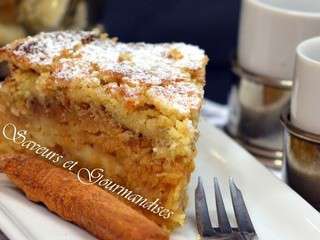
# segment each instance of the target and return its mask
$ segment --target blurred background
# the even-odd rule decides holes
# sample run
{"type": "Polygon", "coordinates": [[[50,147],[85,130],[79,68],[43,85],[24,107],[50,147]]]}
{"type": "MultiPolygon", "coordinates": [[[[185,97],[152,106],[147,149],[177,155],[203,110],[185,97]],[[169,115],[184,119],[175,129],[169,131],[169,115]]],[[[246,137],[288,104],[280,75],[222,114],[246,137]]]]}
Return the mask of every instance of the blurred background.
{"type": "Polygon", "coordinates": [[[9,0],[0,0],[0,46],[15,39],[34,34],[40,31],[48,31],[60,29],[80,29],[89,28],[101,24],[110,35],[118,37],[123,42],[135,41],[142,41],[154,43],[180,41],[198,45],[205,50],[210,59],[207,71],[206,97],[214,101],[225,104],[231,85],[235,78],[230,69],[230,62],[235,51],[237,43],[238,19],[240,7],[240,0],[139,0],[133,1],[125,0],[9,0]]]}

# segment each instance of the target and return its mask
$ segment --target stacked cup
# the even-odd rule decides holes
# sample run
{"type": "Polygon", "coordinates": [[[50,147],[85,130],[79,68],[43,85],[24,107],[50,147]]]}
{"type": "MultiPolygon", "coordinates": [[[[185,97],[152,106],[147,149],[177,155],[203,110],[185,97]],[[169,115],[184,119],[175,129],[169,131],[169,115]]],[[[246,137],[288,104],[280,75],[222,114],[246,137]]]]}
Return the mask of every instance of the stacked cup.
{"type": "Polygon", "coordinates": [[[317,209],[320,210],[320,188],[318,187],[320,180],[320,37],[305,40],[297,47],[296,54],[296,64],[294,80],[294,84],[291,102],[290,111],[284,111],[282,117],[282,121],[285,127],[284,141],[285,159],[285,166],[284,168],[288,184],[293,188],[310,203],[317,209]]]}
{"type": "Polygon", "coordinates": [[[232,90],[229,103],[231,111],[226,130],[249,150],[268,165],[279,166],[283,157],[282,128],[279,119],[282,112],[289,104],[294,72],[295,50],[299,43],[314,36],[320,35],[320,1],[308,0],[243,0],[242,4],[240,24],[238,54],[238,60],[234,65],[234,69],[241,79],[239,85],[232,90]]]}

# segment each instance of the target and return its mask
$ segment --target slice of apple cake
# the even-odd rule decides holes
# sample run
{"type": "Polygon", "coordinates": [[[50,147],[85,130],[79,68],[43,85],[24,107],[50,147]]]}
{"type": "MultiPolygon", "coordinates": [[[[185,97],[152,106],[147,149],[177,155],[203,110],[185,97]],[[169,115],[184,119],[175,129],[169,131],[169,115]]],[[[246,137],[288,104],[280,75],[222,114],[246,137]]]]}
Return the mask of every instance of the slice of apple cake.
{"type": "MultiPolygon", "coordinates": [[[[17,129],[25,129],[31,139],[45,147],[55,150],[66,159],[71,159],[88,168],[102,168],[109,179],[129,189],[153,202],[154,211],[148,211],[138,206],[147,216],[165,228],[171,230],[183,223],[186,204],[186,188],[191,174],[194,168],[195,144],[198,135],[197,128],[199,113],[203,97],[203,87],[205,83],[205,66],[208,61],[204,51],[195,46],[179,43],[148,44],[144,43],[122,43],[95,32],[49,32],[16,41],[0,49],[0,60],[8,61],[9,73],[0,88],[0,118],[1,128],[8,123],[13,123],[17,129]]],[[[22,147],[0,136],[0,148],[1,152],[23,151],[22,147]]]]}

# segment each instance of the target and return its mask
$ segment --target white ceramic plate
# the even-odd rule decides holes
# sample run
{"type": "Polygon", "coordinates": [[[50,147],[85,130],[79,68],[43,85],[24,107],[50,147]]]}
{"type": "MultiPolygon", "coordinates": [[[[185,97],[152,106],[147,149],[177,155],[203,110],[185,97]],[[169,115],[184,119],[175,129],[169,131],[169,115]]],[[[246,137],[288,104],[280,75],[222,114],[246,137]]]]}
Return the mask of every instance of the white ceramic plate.
{"type": "MultiPolygon", "coordinates": [[[[232,223],[234,224],[235,220],[232,213],[232,207],[227,184],[229,177],[233,177],[243,194],[254,225],[261,240],[305,240],[320,239],[320,214],[293,191],[271,174],[268,170],[258,163],[255,159],[221,131],[210,126],[202,120],[200,126],[201,133],[198,144],[199,153],[197,159],[196,170],[193,175],[189,190],[190,199],[188,211],[188,217],[186,225],[173,234],[171,240],[192,240],[197,239],[194,214],[194,193],[197,177],[201,176],[204,182],[208,200],[214,223],[217,223],[214,212],[213,176],[217,176],[220,180],[226,206],[232,223]]],[[[61,219],[48,211],[41,205],[28,201],[21,192],[14,188],[4,175],[0,175],[0,227],[11,240],[43,240],[89,240],[94,238],[78,227],[61,219]]]]}

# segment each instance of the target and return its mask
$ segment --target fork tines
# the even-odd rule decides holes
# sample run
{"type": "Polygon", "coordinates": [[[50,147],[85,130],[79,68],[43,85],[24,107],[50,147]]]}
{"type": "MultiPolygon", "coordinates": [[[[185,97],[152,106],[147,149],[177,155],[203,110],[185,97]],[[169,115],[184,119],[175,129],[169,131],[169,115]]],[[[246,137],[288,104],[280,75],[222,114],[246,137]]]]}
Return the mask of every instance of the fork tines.
{"type": "Polygon", "coordinates": [[[212,226],[209,215],[207,203],[203,186],[200,176],[198,179],[198,185],[195,192],[196,199],[195,200],[196,218],[198,230],[201,235],[206,237],[207,236],[212,236],[215,232],[214,228],[212,226]]]}
{"type": "Polygon", "coordinates": [[[241,192],[236,185],[232,179],[230,179],[229,184],[230,191],[235,215],[238,226],[238,228],[231,228],[231,226],[226,212],[225,207],[217,178],[214,178],[214,184],[216,205],[219,228],[214,228],[211,223],[206,199],[204,190],[202,182],[200,176],[198,179],[198,184],[195,193],[195,202],[196,218],[199,234],[205,237],[209,237],[233,235],[236,233],[241,234],[245,238],[242,239],[250,239],[245,237],[250,235],[251,237],[256,235],[253,225],[250,218],[241,192]]]}
{"type": "Polygon", "coordinates": [[[255,234],[255,230],[252,223],[248,212],[241,192],[235,184],[233,179],[230,179],[229,184],[233,207],[239,230],[242,232],[246,232],[250,233],[254,232],[255,234]]]}
{"type": "Polygon", "coordinates": [[[220,230],[220,232],[225,233],[231,233],[232,231],[230,223],[228,219],[223,200],[219,185],[218,180],[217,178],[214,178],[214,182],[215,196],[218,219],[218,222],[220,230]]]}

